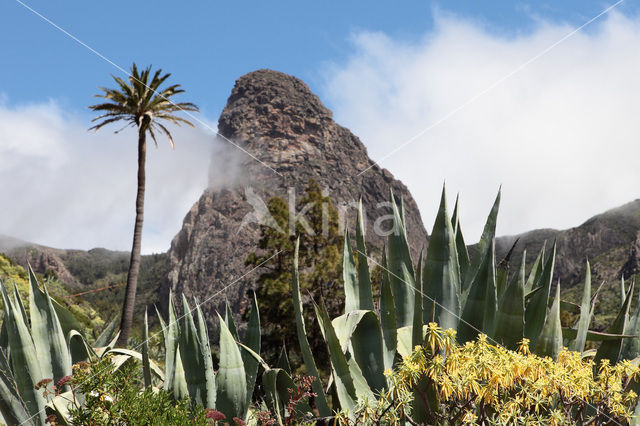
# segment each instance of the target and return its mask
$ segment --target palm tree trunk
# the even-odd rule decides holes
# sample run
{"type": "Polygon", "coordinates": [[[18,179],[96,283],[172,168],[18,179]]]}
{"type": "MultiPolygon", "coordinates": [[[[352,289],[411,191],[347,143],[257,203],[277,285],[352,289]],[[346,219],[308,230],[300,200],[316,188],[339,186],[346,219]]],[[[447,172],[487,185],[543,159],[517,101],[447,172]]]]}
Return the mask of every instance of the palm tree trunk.
{"type": "Polygon", "coordinates": [[[146,138],[146,129],[143,124],[138,127],[138,170],[137,181],[138,187],[136,201],[136,215],[134,229],[133,243],[132,247],[125,294],[125,299],[123,305],[120,326],[120,333],[116,345],[122,347],[126,347],[129,337],[132,324],[135,301],[141,256],[141,243],[143,223],[145,186],[146,138]]]}

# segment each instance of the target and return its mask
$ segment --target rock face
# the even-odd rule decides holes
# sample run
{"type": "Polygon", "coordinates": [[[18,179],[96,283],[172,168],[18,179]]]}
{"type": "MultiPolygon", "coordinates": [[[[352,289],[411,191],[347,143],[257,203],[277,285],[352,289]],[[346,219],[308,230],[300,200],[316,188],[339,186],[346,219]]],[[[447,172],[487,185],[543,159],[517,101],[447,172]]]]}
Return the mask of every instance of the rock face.
{"type": "Polygon", "coordinates": [[[520,238],[512,256],[511,269],[520,261],[523,249],[527,249],[527,260],[532,263],[545,240],[548,251],[555,240],[557,244],[554,285],[560,281],[563,298],[576,302],[580,301],[586,266],[584,260],[589,259],[591,266],[593,291],[604,281],[596,306],[596,316],[595,327],[598,328],[610,323],[618,309],[620,297],[619,292],[620,286],[619,282],[621,275],[627,280],[635,279],[640,271],[640,200],[636,200],[593,217],[577,227],[561,231],[546,229],[531,231],[517,236],[501,237],[496,240],[497,255],[501,258],[509,249],[516,238],[520,238]]]}
{"type": "Polygon", "coordinates": [[[561,281],[563,288],[573,286],[584,280],[585,260],[589,259],[592,266],[593,282],[600,280],[612,281],[617,279],[622,275],[627,279],[639,272],[639,247],[638,234],[640,230],[640,199],[591,218],[578,227],[560,231],[548,229],[535,230],[517,236],[499,237],[495,243],[498,256],[504,255],[518,237],[519,240],[512,259],[520,259],[523,249],[527,248],[527,257],[529,261],[533,260],[545,241],[548,249],[556,240],[557,246],[557,256],[554,276],[561,281]]]}
{"type": "Polygon", "coordinates": [[[170,273],[160,300],[166,301],[169,289],[178,294],[195,295],[201,302],[212,299],[202,307],[211,315],[227,297],[237,313],[248,288],[253,285],[260,271],[252,271],[243,264],[247,255],[256,249],[260,233],[257,222],[262,204],[275,195],[289,201],[291,196],[301,197],[310,179],[316,180],[350,224],[355,223],[355,206],[361,197],[367,219],[367,240],[374,252],[381,247],[385,238],[373,231],[376,217],[388,227],[391,222],[380,219],[388,210],[379,204],[388,202],[390,188],[398,200],[403,198],[411,247],[414,257],[428,239],[416,204],[405,186],[384,169],[374,166],[364,173],[359,174],[372,163],[362,142],[347,129],[335,123],[330,112],[302,81],[289,75],[270,70],[257,70],[238,79],[219,120],[218,131],[222,136],[246,151],[239,166],[241,176],[237,184],[220,189],[207,189],[185,217],[181,231],[175,237],[168,252],[170,273]]]}

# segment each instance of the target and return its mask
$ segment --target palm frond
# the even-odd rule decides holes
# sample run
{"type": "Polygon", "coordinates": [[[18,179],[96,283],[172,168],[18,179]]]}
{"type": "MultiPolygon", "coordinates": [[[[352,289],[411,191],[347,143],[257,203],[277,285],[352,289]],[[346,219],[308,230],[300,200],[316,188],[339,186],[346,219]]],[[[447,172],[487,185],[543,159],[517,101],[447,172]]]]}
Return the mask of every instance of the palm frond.
{"type": "Polygon", "coordinates": [[[158,122],[153,123],[160,128],[165,134],[169,140],[170,144],[173,150],[175,147],[174,142],[170,132],[169,132],[167,128],[158,122]]]}
{"type": "Polygon", "coordinates": [[[168,121],[178,126],[182,123],[186,124],[192,127],[195,127],[193,123],[183,118],[170,114],[161,113],[156,115],[157,120],[158,119],[163,119],[168,121]]]}
{"type": "Polygon", "coordinates": [[[142,126],[142,117],[148,116],[150,120],[144,127],[143,131],[148,131],[157,147],[156,132],[160,131],[167,136],[173,149],[174,142],[170,132],[159,120],[165,120],[175,125],[186,124],[193,127],[193,123],[172,113],[181,111],[188,112],[198,112],[199,108],[195,104],[188,102],[182,102],[174,103],[168,98],[184,92],[177,83],[161,89],[162,84],[170,77],[170,73],[163,74],[161,69],[157,69],[152,74],[151,65],[141,70],[134,62],[129,77],[125,79],[116,76],[112,76],[117,85],[116,89],[100,87],[103,93],[95,95],[106,100],[105,102],[90,106],[89,108],[102,114],[96,117],[91,122],[99,122],[89,129],[96,131],[108,124],[118,121],[125,121],[125,126],[116,132],[130,126],[142,126]]]}
{"type": "Polygon", "coordinates": [[[158,145],[155,134],[153,130],[153,126],[149,126],[148,130],[151,136],[153,141],[154,141],[156,148],[158,148],[158,145]]]}
{"type": "Polygon", "coordinates": [[[111,123],[114,122],[122,120],[121,116],[116,118],[113,118],[105,120],[89,128],[89,130],[94,130],[95,132],[106,125],[111,123]]]}

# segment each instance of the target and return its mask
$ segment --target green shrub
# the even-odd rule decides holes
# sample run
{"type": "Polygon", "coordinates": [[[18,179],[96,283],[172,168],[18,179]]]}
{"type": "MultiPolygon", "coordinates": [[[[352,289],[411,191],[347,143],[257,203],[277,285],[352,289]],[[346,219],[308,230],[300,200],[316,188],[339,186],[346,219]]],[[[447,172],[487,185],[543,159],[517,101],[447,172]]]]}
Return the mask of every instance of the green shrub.
{"type": "MultiPolygon", "coordinates": [[[[68,411],[74,425],[163,425],[167,424],[184,425],[188,424],[199,425],[210,425],[206,410],[198,405],[191,406],[188,399],[174,401],[169,393],[163,390],[150,389],[141,391],[143,384],[139,366],[130,361],[121,370],[115,370],[112,362],[108,356],[97,361],[89,363],[79,363],[73,366],[73,375],[61,380],[70,385],[75,395],[84,394],[84,405],[73,404],[68,411]]],[[[48,417],[50,423],[55,422],[55,414],[48,417]]],[[[56,391],[52,387],[48,386],[46,392],[56,391]]]]}

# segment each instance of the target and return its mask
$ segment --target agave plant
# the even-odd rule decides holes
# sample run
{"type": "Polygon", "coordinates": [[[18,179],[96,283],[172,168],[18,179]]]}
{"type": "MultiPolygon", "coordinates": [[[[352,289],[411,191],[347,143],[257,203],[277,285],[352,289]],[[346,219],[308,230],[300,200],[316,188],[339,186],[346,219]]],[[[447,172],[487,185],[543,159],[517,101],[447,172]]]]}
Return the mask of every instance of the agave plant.
{"type": "MultiPolygon", "coordinates": [[[[50,380],[55,384],[62,378],[71,374],[72,364],[109,354],[118,368],[133,358],[142,359],[141,353],[124,349],[111,349],[116,339],[108,343],[108,333],[103,333],[96,342],[96,350],[90,346],[81,331],[81,325],[67,309],[51,298],[45,284],[41,289],[33,270],[28,268],[30,289],[28,311],[23,304],[15,284],[11,295],[0,280],[0,288],[4,309],[2,327],[0,331],[0,412],[7,424],[44,424],[46,407],[56,412],[59,423],[65,424],[71,421],[66,414],[71,392],[66,386],[61,388],[62,394],[57,396],[50,394],[46,396],[38,384],[50,380]]],[[[163,372],[152,362],[150,367],[154,374],[161,376],[163,372]]]]}
{"type": "Polygon", "coordinates": [[[258,369],[260,346],[260,319],[255,294],[252,300],[252,308],[246,332],[241,344],[228,305],[225,319],[219,316],[219,332],[220,361],[218,371],[214,371],[207,326],[199,304],[195,301],[195,308],[192,310],[184,294],[182,298],[183,313],[182,317],[177,316],[172,296],[169,301],[169,315],[166,323],[159,314],[165,342],[165,374],[164,389],[172,393],[177,400],[188,396],[191,401],[204,407],[220,411],[230,420],[234,418],[246,419],[255,386],[258,369]],[[194,320],[193,311],[197,314],[194,320]]]}
{"type": "MultiPolygon", "coordinates": [[[[617,318],[605,333],[589,330],[595,299],[591,297],[590,269],[588,264],[582,303],[577,305],[561,300],[559,282],[551,298],[556,251],[555,243],[547,255],[542,247],[527,277],[525,252],[516,273],[509,277],[508,263],[514,248],[501,263],[496,262],[495,231],[500,199],[499,191],[488,217],[480,240],[471,257],[465,244],[458,216],[458,202],[451,217],[447,207],[445,188],[424,259],[421,252],[415,269],[410,253],[402,203],[399,208],[391,192],[391,208],[394,220],[394,231],[389,236],[380,265],[383,269],[378,309],[374,308],[370,275],[368,264],[375,261],[367,256],[361,204],[358,213],[355,256],[347,231],[344,241],[343,272],[345,291],[345,314],[331,320],[322,302],[313,306],[330,354],[331,372],[329,383],[334,389],[340,409],[350,411],[360,401],[373,398],[387,387],[384,371],[394,367],[399,356],[408,356],[415,345],[423,344],[426,324],[436,322],[445,329],[456,330],[458,343],[468,342],[483,333],[494,342],[514,350],[525,337],[538,354],[556,357],[564,345],[583,353],[586,340],[602,341],[599,350],[584,354],[615,362],[622,358],[636,358],[640,345],[640,307],[630,318],[629,307],[634,288],[624,291],[622,306],[617,318]],[[561,309],[579,315],[574,327],[562,329],[560,319],[561,309]]],[[[330,416],[332,412],[306,337],[297,269],[297,243],[293,264],[292,292],[300,346],[307,374],[316,377],[313,389],[317,395],[316,403],[320,416],[330,416]]],[[[437,395],[425,384],[416,388],[426,398],[415,398],[414,420],[427,422],[434,419],[427,414],[438,407],[437,395]]]]}

